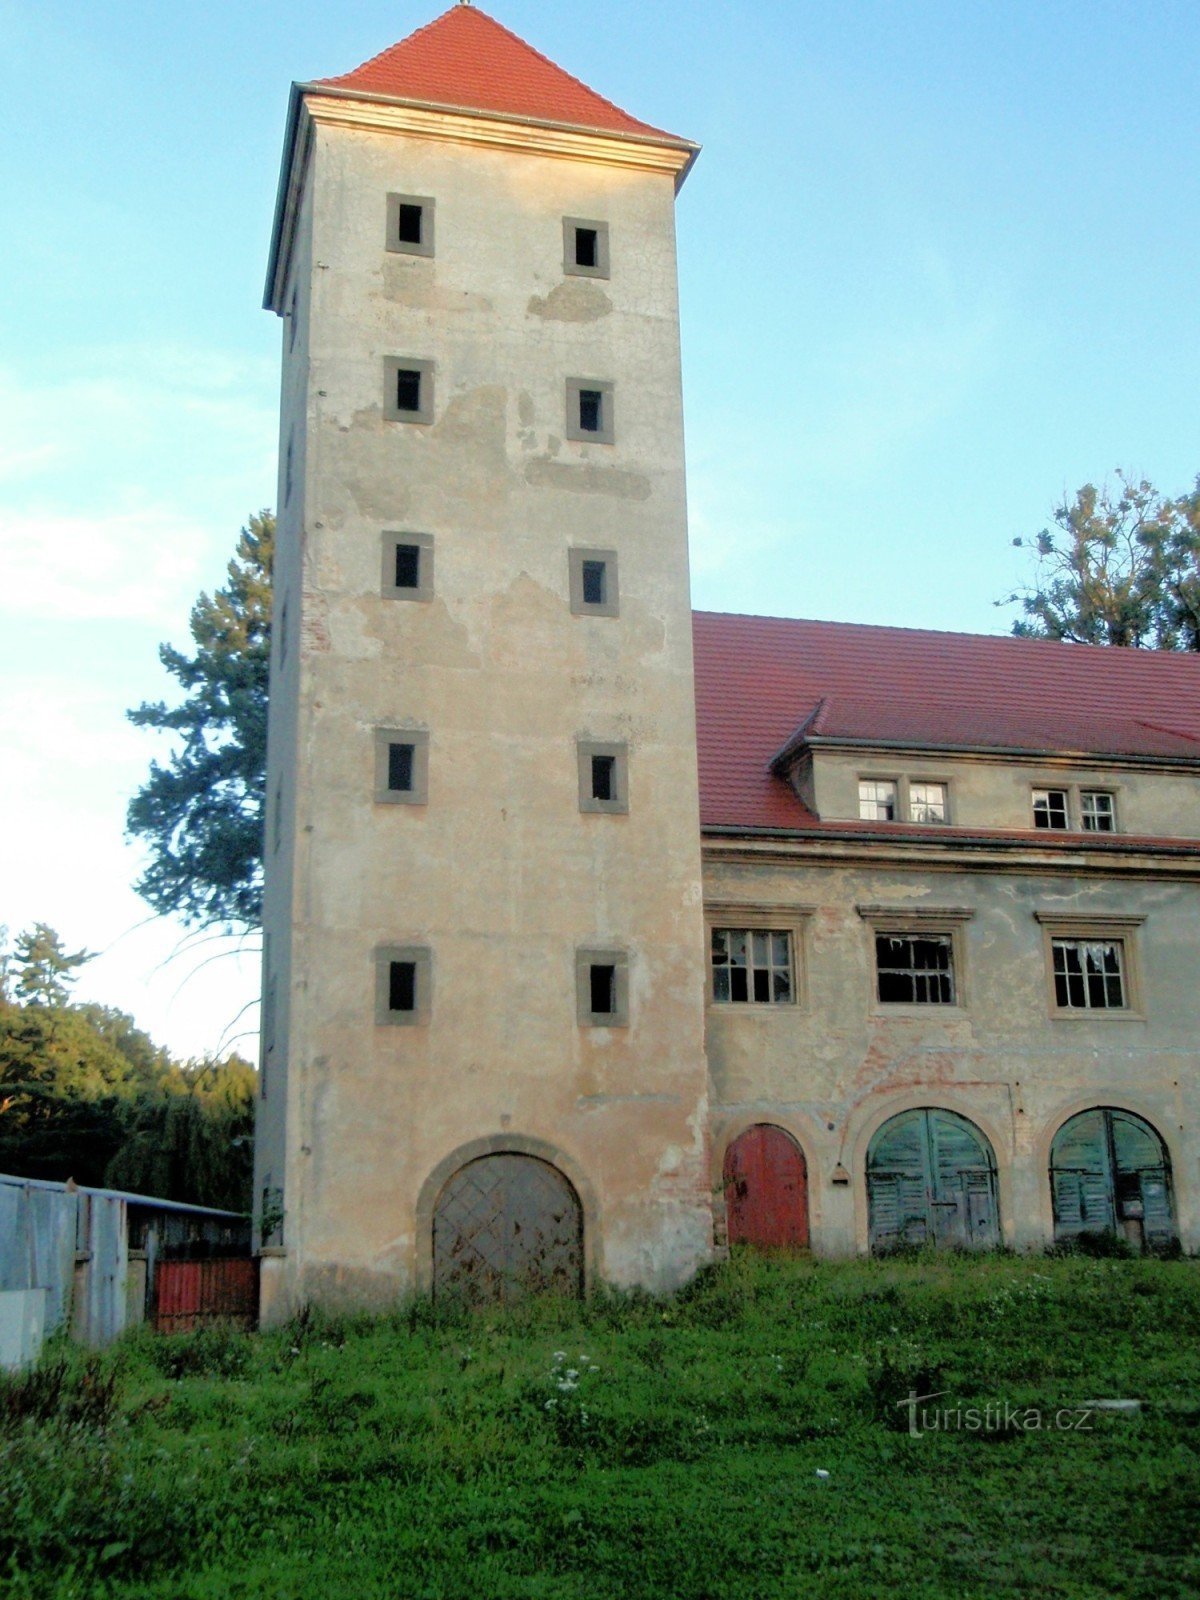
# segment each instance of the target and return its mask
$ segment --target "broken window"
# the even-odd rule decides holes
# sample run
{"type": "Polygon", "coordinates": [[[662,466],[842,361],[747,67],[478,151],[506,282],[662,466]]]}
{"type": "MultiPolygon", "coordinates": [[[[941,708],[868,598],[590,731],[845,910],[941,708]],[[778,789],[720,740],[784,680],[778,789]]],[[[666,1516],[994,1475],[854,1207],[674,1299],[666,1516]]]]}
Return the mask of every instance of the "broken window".
{"type": "Polygon", "coordinates": [[[713,997],[715,1003],[790,1004],[793,998],[793,988],[790,935],[786,930],[713,928],[711,949],[713,997]]]}
{"type": "Polygon", "coordinates": [[[1102,940],[1055,938],[1052,942],[1055,1001],[1060,1010],[1097,1010],[1126,1009],[1128,1005],[1125,974],[1124,941],[1117,939],[1102,940]]]}
{"type": "Polygon", "coordinates": [[[908,789],[909,801],[908,810],[909,820],[914,823],[933,824],[944,824],[948,821],[947,787],[944,783],[926,782],[911,782],[908,789]]]}
{"type": "Polygon", "coordinates": [[[876,935],[877,994],[880,1002],[888,1004],[954,1004],[953,942],[951,935],[933,934],[880,933],[876,935]]]}
{"type": "Polygon", "coordinates": [[[1034,825],[1038,829],[1065,830],[1069,827],[1068,792],[1061,789],[1035,789],[1032,792],[1034,825]]]}
{"type": "Polygon", "coordinates": [[[861,820],[890,822],[896,820],[898,812],[898,786],[895,780],[860,780],[858,785],[859,805],[859,816],[861,820]]]}
{"type": "Polygon", "coordinates": [[[1115,831],[1115,812],[1114,797],[1110,792],[1102,791],[1083,790],[1080,794],[1080,818],[1083,831],[1110,832],[1115,831]]]}

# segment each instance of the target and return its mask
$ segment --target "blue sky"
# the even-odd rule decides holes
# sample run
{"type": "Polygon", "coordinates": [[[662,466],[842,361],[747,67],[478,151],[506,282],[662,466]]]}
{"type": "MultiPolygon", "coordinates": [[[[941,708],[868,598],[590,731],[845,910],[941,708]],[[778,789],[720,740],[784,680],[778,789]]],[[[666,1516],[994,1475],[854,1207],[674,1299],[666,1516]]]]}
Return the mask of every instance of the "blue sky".
{"type": "MultiPolygon", "coordinates": [[[[1178,493],[1197,475],[1198,11],[1193,3],[875,0],[754,5],[496,0],[492,14],[622,106],[705,145],[679,202],[679,226],[694,597],[698,607],[1005,632],[1013,615],[992,605],[1026,572],[1012,537],[1037,531],[1062,493],[1122,466],[1178,493]]],[[[191,599],[220,580],[240,523],[273,498],[279,325],[259,307],[289,81],[345,71],[437,14],[412,3],[197,5],[0,0],[0,57],[7,89],[0,166],[0,714],[6,782],[0,785],[0,921],[17,930],[39,917],[98,952],[80,991],[122,1005],[180,1054],[203,1052],[252,1022],[256,964],[212,944],[178,951],[181,930],[148,915],[130,889],[139,858],[122,840],[124,805],[143,775],[154,741],[123,721],[124,708],[167,688],[154,654],[161,639],[184,642],[191,599]]]]}

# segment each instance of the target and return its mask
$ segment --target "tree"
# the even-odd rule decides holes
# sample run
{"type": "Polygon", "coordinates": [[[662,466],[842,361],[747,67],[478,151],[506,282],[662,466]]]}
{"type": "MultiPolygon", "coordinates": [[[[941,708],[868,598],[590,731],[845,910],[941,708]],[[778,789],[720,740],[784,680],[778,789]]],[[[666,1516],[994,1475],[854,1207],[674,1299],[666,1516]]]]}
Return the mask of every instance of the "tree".
{"type": "Polygon", "coordinates": [[[150,847],[150,862],[135,888],[157,912],[177,915],[189,924],[257,928],[261,917],[263,820],[266,776],[266,739],[275,519],[266,509],[248,520],[228,569],[228,583],[213,594],[201,593],[188,623],[196,652],[189,657],[167,644],[160,645],[159,660],[186,693],[178,705],[145,702],[128,713],[135,725],[181,736],[182,742],[163,766],[152,760],[148,779],[129,804],[127,830],[150,847]]]}
{"type": "Polygon", "coordinates": [[[1055,530],[1045,528],[1033,539],[1015,538],[1014,545],[1037,552],[1033,584],[1007,597],[1001,604],[1020,603],[1025,615],[1012,626],[1017,636],[1129,647],[1200,650],[1200,477],[1194,492],[1172,501],[1146,482],[1117,471],[1118,490],[1086,484],[1054,510],[1055,530]]]}
{"type": "Polygon", "coordinates": [[[38,922],[28,931],[17,938],[15,945],[17,973],[14,989],[18,999],[28,1004],[51,1008],[66,1004],[78,969],[93,957],[85,949],[69,955],[56,932],[45,923],[38,922]]]}

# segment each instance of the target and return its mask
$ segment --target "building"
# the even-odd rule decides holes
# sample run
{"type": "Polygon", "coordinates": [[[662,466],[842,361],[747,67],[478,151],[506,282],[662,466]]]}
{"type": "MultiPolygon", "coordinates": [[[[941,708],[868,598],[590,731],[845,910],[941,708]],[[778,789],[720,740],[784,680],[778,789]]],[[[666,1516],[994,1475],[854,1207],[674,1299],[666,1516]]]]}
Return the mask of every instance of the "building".
{"type": "Polygon", "coordinates": [[[284,319],[279,520],[268,786],[263,1045],[257,1167],[265,1315],[311,1298],[383,1305],[414,1286],[492,1295],[539,1283],[574,1291],[593,1278],[665,1288],[686,1278],[728,1235],[843,1252],[920,1239],[1027,1245],[1100,1224],[1149,1240],[1196,1239],[1196,1161],[1183,1144],[1195,1109],[1195,875],[1200,866],[1200,662],[1004,640],[690,613],[673,204],[697,146],[619,111],[471,5],[460,4],[352,73],[293,87],[265,303],[284,319]]]}

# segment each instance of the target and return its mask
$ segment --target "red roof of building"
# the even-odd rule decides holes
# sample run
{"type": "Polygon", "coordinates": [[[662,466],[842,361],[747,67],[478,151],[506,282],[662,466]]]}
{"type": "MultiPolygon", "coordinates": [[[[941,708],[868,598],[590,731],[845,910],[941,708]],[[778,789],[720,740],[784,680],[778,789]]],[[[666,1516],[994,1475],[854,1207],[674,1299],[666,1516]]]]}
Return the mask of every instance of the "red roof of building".
{"type": "Polygon", "coordinates": [[[859,823],[820,823],[771,767],[782,748],[799,748],[807,735],[867,744],[880,741],[925,748],[970,747],[1200,761],[1200,656],[909,629],[698,612],[693,618],[702,826],[711,827],[860,831],[859,823]]]}
{"type": "Polygon", "coordinates": [[[664,139],[683,144],[677,137],[632,117],[576,79],[473,4],[459,4],[349,73],[317,81],[317,85],[448,108],[478,111],[622,135],[664,139]]]}

